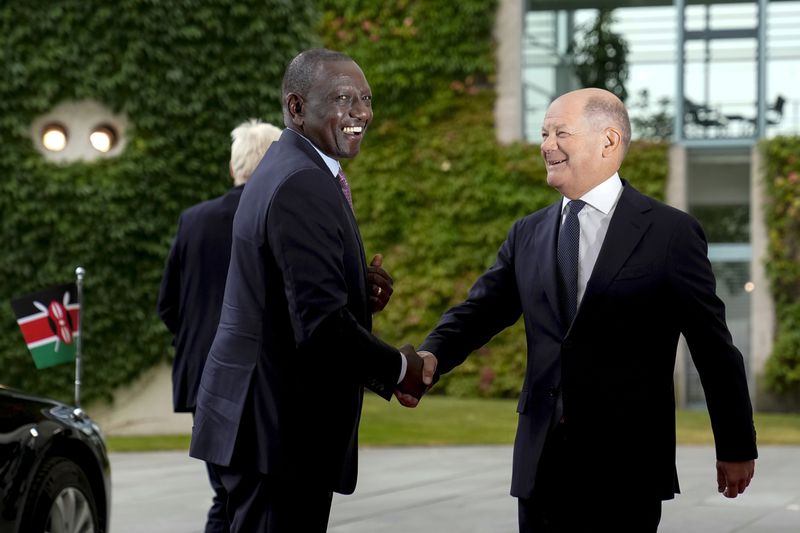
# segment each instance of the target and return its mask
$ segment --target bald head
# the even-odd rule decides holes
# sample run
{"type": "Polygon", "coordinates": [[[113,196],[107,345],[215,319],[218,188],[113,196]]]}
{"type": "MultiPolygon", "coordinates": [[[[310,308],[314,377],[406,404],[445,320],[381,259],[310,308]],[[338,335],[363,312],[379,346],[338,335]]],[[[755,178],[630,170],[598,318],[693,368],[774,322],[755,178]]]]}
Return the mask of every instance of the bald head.
{"type": "Polygon", "coordinates": [[[578,198],[613,175],[620,167],[630,143],[631,131],[629,118],[623,103],[613,94],[602,89],[588,88],[569,92],[554,100],[548,108],[542,128],[542,154],[546,164],[549,184],[571,199],[578,198]]]}
{"type": "Polygon", "coordinates": [[[611,127],[617,129],[620,135],[624,155],[630,146],[631,136],[631,126],[627,110],[621,100],[615,95],[607,90],[596,88],[585,88],[566,93],[553,102],[563,99],[571,102],[578,109],[582,109],[585,116],[592,126],[600,130],[611,127]]]}

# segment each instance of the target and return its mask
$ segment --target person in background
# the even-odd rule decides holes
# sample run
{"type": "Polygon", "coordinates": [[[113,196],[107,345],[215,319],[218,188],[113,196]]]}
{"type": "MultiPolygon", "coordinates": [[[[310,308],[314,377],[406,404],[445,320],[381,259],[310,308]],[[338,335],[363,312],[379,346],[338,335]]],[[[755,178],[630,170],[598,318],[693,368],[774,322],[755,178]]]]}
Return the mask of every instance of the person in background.
{"type": "MultiPolygon", "coordinates": [[[[241,124],[231,132],[230,174],[233,180],[233,187],[223,195],[188,208],[179,216],[177,232],[166,263],[158,300],[158,314],[174,337],[175,352],[172,375],[173,389],[173,408],[175,412],[194,412],[201,375],[219,320],[230,255],[232,222],[245,184],[248,180],[272,142],[280,136],[281,130],[273,125],[252,119],[241,124]]],[[[213,502],[208,514],[205,531],[209,533],[228,532],[228,522],[225,509],[227,500],[226,491],[212,468],[207,468],[210,482],[214,493],[213,502]]]]}
{"type": "Polygon", "coordinates": [[[716,443],[718,490],[730,499],[744,492],[754,474],[756,438],[743,360],[726,325],[724,304],[717,296],[704,231],[693,217],[641,194],[617,174],[630,144],[631,125],[624,104],[609,91],[582,88],[553,100],[543,121],[541,150],[549,184],[561,193],[561,200],[514,223],[494,263],[473,285],[466,300],[447,311],[420,348],[420,353],[436,354],[441,374],[451,370],[495,335],[523,316],[527,338],[527,367],[518,405],[519,420],[514,449],[511,494],[518,498],[520,532],[655,532],[660,521],[662,500],[672,499],[678,491],[673,374],[679,335],[684,334],[703,385],[716,443]]]}

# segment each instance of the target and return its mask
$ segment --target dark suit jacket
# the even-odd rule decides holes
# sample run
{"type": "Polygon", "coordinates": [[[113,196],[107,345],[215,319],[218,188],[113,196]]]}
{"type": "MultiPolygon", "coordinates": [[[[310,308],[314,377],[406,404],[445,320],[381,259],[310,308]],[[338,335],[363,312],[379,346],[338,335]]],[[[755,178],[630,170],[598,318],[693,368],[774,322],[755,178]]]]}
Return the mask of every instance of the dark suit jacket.
{"type": "Polygon", "coordinates": [[[367,264],[355,218],[335,178],[309,142],[288,128],[270,148],[246,186],[234,220],[232,252],[220,323],[201,379],[190,455],[209,462],[262,473],[344,493],[355,490],[357,438],[364,383],[388,400],[395,388],[400,369],[399,351],[370,335],[371,311],[367,290],[367,264]]]}
{"type": "Polygon", "coordinates": [[[707,255],[707,244],[700,225],[689,215],[646,197],[626,182],[574,322],[568,330],[559,313],[556,255],[561,201],[515,222],[494,263],[474,285],[465,302],[449,310],[420,348],[437,354],[440,372],[448,372],[497,333],[524,316],[529,360],[518,406],[519,419],[513,459],[512,495],[528,499],[533,489],[540,454],[552,420],[559,389],[563,393],[568,449],[574,467],[576,494],[593,497],[592,490],[633,492],[669,500],[678,490],[676,470],[673,372],[679,335],[683,332],[703,383],[720,461],[741,461],[756,458],[755,434],[742,356],[734,346],[725,322],[724,306],[715,293],[715,281],[707,255]]]}
{"type": "Polygon", "coordinates": [[[158,314],[174,337],[175,353],[172,376],[173,386],[173,405],[176,412],[194,412],[196,396],[204,363],[215,334],[219,319],[230,255],[232,222],[244,186],[239,186],[231,189],[224,195],[191,207],[183,212],[179,218],[177,233],[169,254],[164,271],[158,302],[158,314]]]}

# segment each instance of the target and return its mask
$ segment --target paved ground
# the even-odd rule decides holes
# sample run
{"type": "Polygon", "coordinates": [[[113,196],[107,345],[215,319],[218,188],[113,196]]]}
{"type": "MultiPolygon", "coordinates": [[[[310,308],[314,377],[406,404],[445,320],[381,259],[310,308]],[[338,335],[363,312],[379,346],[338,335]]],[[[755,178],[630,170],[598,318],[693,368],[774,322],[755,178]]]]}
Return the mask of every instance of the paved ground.
{"type": "MultiPolygon", "coordinates": [[[[516,533],[516,501],[509,494],[511,447],[456,447],[452,448],[399,448],[362,450],[359,483],[354,496],[334,496],[329,533],[405,533],[409,531],[445,533],[516,533]]],[[[756,468],[756,476],[747,493],[734,500],[726,500],[716,493],[713,449],[702,447],[681,447],[678,451],[678,466],[683,494],[665,505],[660,533],[731,533],[800,533],[800,447],[762,448],[756,468]]],[[[111,454],[113,491],[112,533],[196,533],[202,531],[210,494],[202,464],[187,457],[184,452],[111,454]]]]}

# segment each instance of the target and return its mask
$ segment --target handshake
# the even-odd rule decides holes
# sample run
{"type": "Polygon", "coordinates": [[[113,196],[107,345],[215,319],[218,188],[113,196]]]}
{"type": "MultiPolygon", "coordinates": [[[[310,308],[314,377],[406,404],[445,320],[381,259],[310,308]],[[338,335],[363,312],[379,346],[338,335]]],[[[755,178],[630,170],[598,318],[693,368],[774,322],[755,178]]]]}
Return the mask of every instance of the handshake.
{"type": "MultiPolygon", "coordinates": [[[[432,353],[425,351],[417,352],[411,344],[400,346],[399,351],[405,355],[407,363],[406,372],[401,382],[397,384],[395,395],[400,403],[406,407],[416,407],[423,394],[433,385],[437,363],[437,359],[432,353]]],[[[382,267],[383,256],[379,254],[374,256],[368,267],[369,297],[373,313],[378,313],[385,308],[393,292],[393,281],[391,277],[382,267]]]]}
{"type": "Polygon", "coordinates": [[[411,408],[416,407],[424,393],[433,385],[437,363],[437,359],[432,353],[425,351],[417,352],[411,344],[405,344],[398,349],[406,356],[407,364],[405,376],[397,386],[395,395],[402,406],[411,408]]]}

